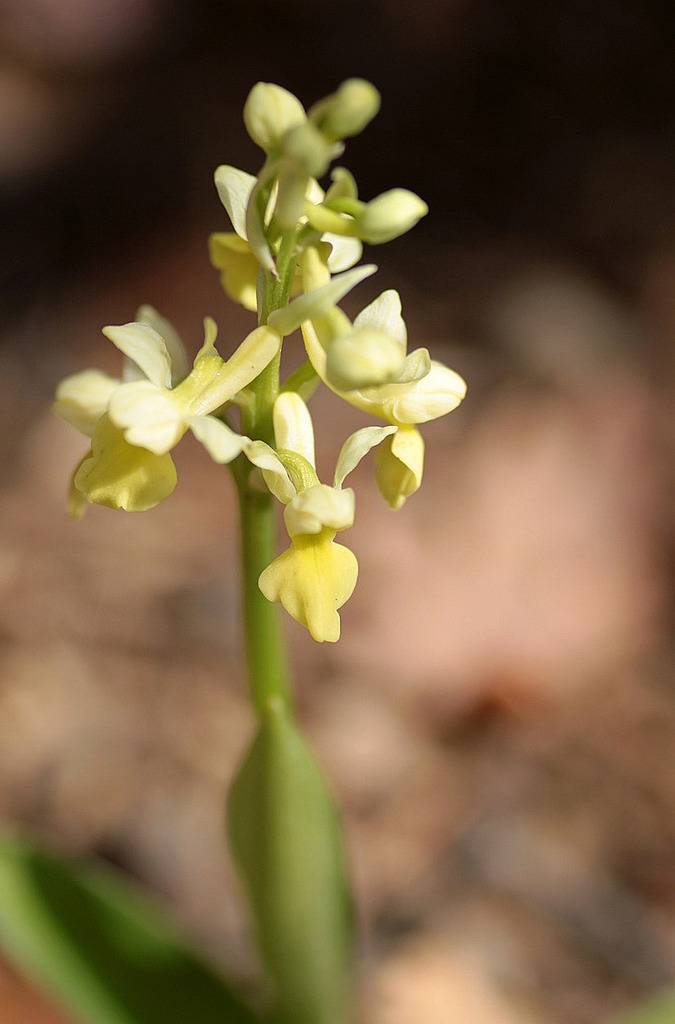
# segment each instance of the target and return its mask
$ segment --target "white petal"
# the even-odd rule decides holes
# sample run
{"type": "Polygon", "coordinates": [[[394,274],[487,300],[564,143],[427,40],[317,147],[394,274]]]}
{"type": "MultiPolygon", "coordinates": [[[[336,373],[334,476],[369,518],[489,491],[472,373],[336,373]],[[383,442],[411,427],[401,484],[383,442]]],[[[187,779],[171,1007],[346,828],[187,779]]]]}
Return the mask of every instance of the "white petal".
{"type": "Polygon", "coordinates": [[[137,321],[151,327],[164,339],[169,355],[171,366],[172,386],[181,381],[189,371],[189,362],[183,341],[173,325],[152,306],[146,304],[139,307],[136,314],[137,321]]]}
{"type": "Polygon", "coordinates": [[[395,290],[391,289],[385,291],[358,314],[354,322],[354,328],[369,327],[388,334],[400,343],[405,351],[407,343],[407,329],[401,314],[402,310],[399,293],[395,290]]]}
{"type": "Polygon", "coordinates": [[[256,178],[244,171],[228,165],[221,165],[215,171],[214,178],[219,197],[226,209],[235,232],[240,237],[246,240],[246,210],[251,192],[256,182],[256,178]]]}
{"type": "Polygon", "coordinates": [[[95,369],[89,369],[68,377],[61,381],[57,388],[53,412],[76,429],[87,436],[92,437],[98,420],[106,412],[111,397],[121,382],[95,369]]]}
{"type": "Polygon", "coordinates": [[[376,426],[370,426],[359,429],[348,438],[343,445],[336,464],[334,479],[335,487],[340,488],[347,475],[354,470],[365,455],[374,447],[378,445],[388,436],[396,432],[397,428],[393,426],[380,427],[376,426]]]}
{"type": "Polygon", "coordinates": [[[353,525],[354,519],[355,497],[352,488],[340,489],[323,484],[318,484],[299,493],[286,507],[283,517],[290,537],[302,534],[319,534],[325,527],[337,531],[346,529],[353,525]]]}
{"type": "MultiPolygon", "coordinates": [[[[266,234],[265,211],[261,209],[261,196],[262,190],[276,173],[276,168],[273,162],[268,161],[258,177],[250,196],[245,215],[245,235],[253,253],[263,267],[275,276],[277,276],[275,265],[266,234]]],[[[269,209],[269,201],[266,208],[269,209]]]]}
{"type": "Polygon", "coordinates": [[[185,428],[181,415],[171,396],[171,392],[157,387],[149,381],[138,381],[121,385],[113,394],[108,410],[110,418],[114,425],[124,430],[124,435],[127,442],[133,445],[145,448],[158,455],[165,454],[173,448],[184,432],[185,428]]]}
{"type": "Polygon", "coordinates": [[[431,369],[431,359],[427,348],[420,348],[415,350],[407,356],[400,371],[395,380],[396,383],[409,383],[417,381],[428,375],[431,369]]]}
{"type": "Polygon", "coordinates": [[[220,464],[225,464],[234,460],[245,448],[249,442],[248,438],[239,435],[233,431],[222,421],[212,416],[191,416],[188,421],[189,426],[194,435],[205,447],[214,461],[220,464]]]}
{"type": "Polygon", "coordinates": [[[325,233],[321,239],[331,244],[331,252],[328,258],[328,269],[333,274],[348,270],[358,262],[362,255],[363,247],[359,239],[351,237],[337,235],[330,233],[325,233]]]}
{"type": "Polygon", "coordinates": [[[288,305],[272,313],[268,323],[283,336],[290,334],[306,320],[310,320],[325,313],[336,304],[354,287],[377,270],[376,265],[365,265],[336,276],[323,286],[297,298],[288,305]]]}
{"type": "Polygon", "coordinates": [[[432,361],[429,373],[412,384],[406,385],[389,385],[390,393],[383,404],[389,413],[397,422],[408,424],[424,423],[442,416],[455,409],[466,395],[466,383],[460,375],[440,362],[432,361]]]}
{"type": "Polygon", "coordinates": [[[309,409],[299,394],[292,392],[283,392],[277,398],[274,406],[273,417],[276,444],[277,448],[294,452],[304,457],[311,466],[315,468],[315,449],[313,425],[309,409]]]}
{"type": "Polygon", "coordinates": [[[266,483],[272,494],[284,504],[292,500],[296,493],[295,488],[283,464],[274,450],[262,440],[247,441],[244,452],[251,463],[261,469],[266,483]]]}
{"type": "Polygon", "coordinates": [[[171,364],[168,350],[165,341],[155,329],[147,324],[135,322],[124,325],[103,327],[102,333],[121,351],[137,365],[148,380],[160,387],[171,387],[171,364]]]}
{"type": "Polygon", "coordinates": [[[315,178],[310,178],[309,181],[306,192],[306,196],[307,200],[314,204],[318,204],[324,201],[325,195],[324,189],[323,189],[315,178]]]}

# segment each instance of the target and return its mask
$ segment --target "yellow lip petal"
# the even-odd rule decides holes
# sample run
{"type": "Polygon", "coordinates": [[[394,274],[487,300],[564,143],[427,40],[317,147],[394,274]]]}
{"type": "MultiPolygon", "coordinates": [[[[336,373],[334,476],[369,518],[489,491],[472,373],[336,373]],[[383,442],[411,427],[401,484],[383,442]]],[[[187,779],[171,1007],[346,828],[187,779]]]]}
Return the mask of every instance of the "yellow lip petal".
{"type": "Polygon", "coordinates": [[[377,483],[383,496],[392,508],[398,509],[404,504],[406,499],[420,487],[423,473],[424,455],[424,441],[418,430],[413,426],[399,426],[395,434],[385,439],[377,451],[375,458],[377,483]]]}
{"type": "Polygon", "coordinates": [[[250,311],[255,312],[257,307],[257,281],[259,265],[247,242],[234,233],[217,233],[212,235],[209,240],[210,257],[212,265],[221,271],[221,283],[226,293],[231,299],[250,311]]]}
{"type": "Polygon", "coordinates": [[[88,501],[111,508],[129,511],[144,511],[153,507],[173,492],[177,481],[175,466],[170,454],[157,455],[143,448],[131,445],[125,440],[123,432],[112,424],[108,417],[104,415],[99,422],[92,440],[92,452],[79,466],[74,478],[74,486],[88,501]]]}
{"type": "Polygon", "coordinates": [[[333,531],[325,530],[319,535],[300,535],[294,538],[290,547],[273,561],[260,576],[259,587],[269,601],[278,601],[295,620],[306,627],[317,642],[336,642],[340,636],[340,620],[338,609],[349,599],[355,587],[358,573],[358,565],[355,555],[348,549],[333,542],[333,531]]]}

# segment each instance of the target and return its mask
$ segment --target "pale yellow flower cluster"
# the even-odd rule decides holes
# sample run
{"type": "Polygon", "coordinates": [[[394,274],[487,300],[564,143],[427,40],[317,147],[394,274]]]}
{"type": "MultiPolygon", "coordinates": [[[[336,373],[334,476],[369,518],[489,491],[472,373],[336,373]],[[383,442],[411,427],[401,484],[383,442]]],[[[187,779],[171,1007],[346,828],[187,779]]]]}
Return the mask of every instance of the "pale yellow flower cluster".
{"type": "Polygon", "coordinates": [[[417,425],[451,412],[463,399],[467,386],[457,373],[431,358],[426,348],[407,352],[407,333],[398,292],[386,290],[351,321],[337,305],[349,290],[377,270],[373,265],[357,266],[364,244],[380,244],[408,231],[428,210],[421,199],[404,189],[394,189],[368,202],[360,201],[354,177],[344,168],[334,168],[327,191],[318,182],[342,151],[344,139],[361,131],[379,109],[379,93],[367,81],[351,80],[306,112],[297,98],[275,84],[259,83],[250,93],[243,114],[248,133],[265,152],[265,162],[257,177],[225,164],[215,171],[215,184],[234,230],[211,235],[210,255],[229,297],[253,312],[259,308],[264,282],[278,278],[282,251],[292,301],[271,313],[224,361],[215,348],[216,324],[205,320],[205,339],[191,366],[175,328],[149,305],[139,308],[135,322],[102,330],[125,356],[121,380],[91,369],[65,379],[58,387],[53,411],[89,438],[92,446],[73,473],[69,502],[70,514],[79,519],[89,502],[127,511],[148,510],[170,495],[176,485],[176,471],[170,452],[189,430],[220,465],[247,458],[260,472],[261,483],[283,504],[290,546],[261,573],[259,585],[266,598],[281,603],[318,641],[339,639],[339,609],[355,588],[358,567],[353,553],[335,541],[336,534],[354,523],[354,492],[342,483],[371,448],[376,448],[376,477],[382,495],[396,509],[420,487],[425,446],[417,425]],[[224,419],[229,410],[249,400],[257,379],[280,352],[284,338],[301,328],[308,360],[305,370],[277,396],[273,411],[274,444],[234,431],[224,419]],[[320,381],[352,406],[387,424],[360,428],[345,441],[330,485],[319,482],[315,468],[313,427],[305,399],[320,381]]]}

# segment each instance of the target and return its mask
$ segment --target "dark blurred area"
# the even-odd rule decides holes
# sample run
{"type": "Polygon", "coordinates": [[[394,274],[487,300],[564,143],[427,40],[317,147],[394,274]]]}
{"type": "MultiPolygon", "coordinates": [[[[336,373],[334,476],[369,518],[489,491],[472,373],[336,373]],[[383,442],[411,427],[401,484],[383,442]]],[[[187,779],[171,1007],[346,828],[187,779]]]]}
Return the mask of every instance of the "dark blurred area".
{"type": "MultiPolygon", "coordinates": [[[[304,721],[344,807],[363,927],[363,1024],[606,1024],[675,981],[675,839],[672,460],[675,305],[675,87],[673,4],[630,0],[536,4],[532,0],[220,4],[199,0],[0,0],[0,342],[0,447],[4,468],[0,490],[0,813],[60,846],[108,859],[153,889],[213,956],[254,978],[250,938],[221,838],[223,792],[250,733],[239,638],[235,509],[225,474],[188,442],[178,456],[180,487],[167,504],[139,518],[92,509],[80,525],[65,518],[66,481],[84,446],[48,409],[58,379],[90,364],[115,373],[117,355],[99,334],[102,324],[127,322],[143,301],[157,305],[196,349],[204,314],[217,318],[224,352],[250,328],[250,317],[226,301],[207,258],[206,235],[228,227],[211,178],[223,161],[257,172],[261,157],[243,130],[240,108],[258,79],[279,82],[309,104],[353,74],[370,78],[383,93],[383,111],[341,160],[355,173],[365,199],[398,184],[423,195],[432,211],[411,234],[370,253],[382,270],[353,301],[398,286],[414,345],[426,345],[467,377],[470,395],[458,412],[427,427],[428,459],[424,488],[396,515],[380,503],[367,465],[359,471],[357,524],[349,538],[362,566],[358,590],[344,611],[341,644],[318,647],[289,624],[304,721]]],[[[0,973],[1,1024],[51,1024],[61,1018],[5,968],[0,973]]],[[[354,424],[350,411],[325,395],[314,402],[326,467],[354,424]]]]}

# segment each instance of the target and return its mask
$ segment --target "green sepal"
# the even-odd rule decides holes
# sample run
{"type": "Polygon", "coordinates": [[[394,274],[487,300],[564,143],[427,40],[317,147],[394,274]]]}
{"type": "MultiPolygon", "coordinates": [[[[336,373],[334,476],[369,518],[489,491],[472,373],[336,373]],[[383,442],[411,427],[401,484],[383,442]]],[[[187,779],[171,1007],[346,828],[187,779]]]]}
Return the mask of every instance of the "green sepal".
{"type": "Polygon", "coordinates": [[[263,711],[257,735],[233,785],[228,802],[228,829],[232,851],[251,903],[262,955],[272,982],[277,1020],[287,1024],[343,1024],[348,1018],[353,927],[339,823],[334,803],[319,768],[287,710],[279,701],[271,701],[263,711]]]}
{"type": "Polygon", "coordinates": [[[3,953],[82,1024],[256,1024],[260,1021],[232,992],[227,982],[181,939],[177,929],[140,893],[110,870],[64,859],[25,840],[3,835],[0,839],[0,943],[3,953]]]}

